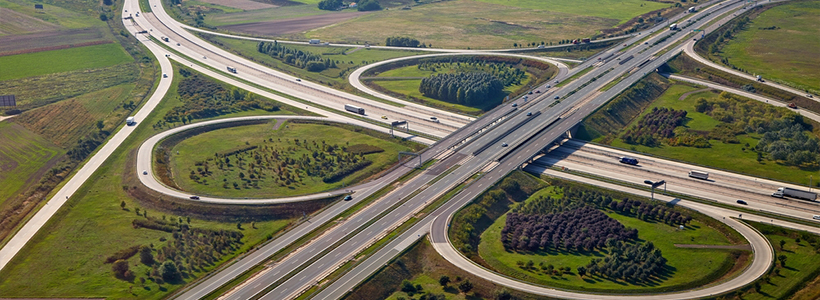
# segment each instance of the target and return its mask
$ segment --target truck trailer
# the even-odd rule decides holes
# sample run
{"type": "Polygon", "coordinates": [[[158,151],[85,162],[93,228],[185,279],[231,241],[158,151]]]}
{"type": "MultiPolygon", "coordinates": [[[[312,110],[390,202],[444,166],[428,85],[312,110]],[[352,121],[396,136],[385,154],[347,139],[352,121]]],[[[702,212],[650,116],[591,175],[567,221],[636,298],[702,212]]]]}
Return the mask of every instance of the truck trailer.
{"type": "Polygon", "coordinates": [[[669,28],[671,30],[677,30],[678,28],[677,24],[675,23],[674,23],[670,25],[669,28]]]}
{"type": "Polygon", "coordinates": [[[128,116],[126,120],[126,125],[128,126],[132,126],[136,124],[135,117],[133,116],[128,116]]]}
{"type": "Polygon", "coordinates": [[[690,170],[689,173],[689,177],[705,180],[707,180],[709,175],[709,173],[695,170],[690,170]]]}
{"type": "Polygon", "coordinates": [[[232,73],[237,73],[237,72],[236,68],[229,66],[227,66],[227,70],[232,73]]]}
{"type": "Polygon", "coordinates": [[[790,197],[795,198],[812,201],[815,201],[817,197],[816,193],[784,187],[777,188],[779,189],[770,196],[775,197],[781,198],[786,197],[790,197]]]}
{"type": "Polygon", "coordinates": [[[362,108],[355,106],[347,104],[345,104],[345,110],[355,113],[363,115],[365,114],[365,110],[362,108]]]}
{"type": "Polygon", "coordinates": [[[634,158],[630,157],[621,157],[619,160],[619,162],[632,165],[636,165],[638,164],[638,160],[634,158]]]}

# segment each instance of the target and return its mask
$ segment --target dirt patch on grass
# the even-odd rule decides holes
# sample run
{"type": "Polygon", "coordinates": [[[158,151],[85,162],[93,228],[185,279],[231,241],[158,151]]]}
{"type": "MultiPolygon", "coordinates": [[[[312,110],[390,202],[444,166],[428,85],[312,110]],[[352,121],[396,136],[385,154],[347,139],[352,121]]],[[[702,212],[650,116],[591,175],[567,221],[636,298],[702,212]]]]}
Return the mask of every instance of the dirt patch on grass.
{"type": "Polygon", "coordinates": [[[200,1],[213,4],[246,10],[252,10],[269,8],[278,7],[279,5],[258,2],[247,0],[200,0],[200,1]]]}
{"type": "Polygon", "coordinates": [[[257,35],[272,36],[296,33],[333,24],[363,15],[369,12],[345,12],[343,13],[336,13],[287,19],[281,20],[258,22],[225,26],[220,29],[229,31],[257,35]]]}
{"type": "MultiPolygon", "coordinates": [[[[5,34],[21,34],[46,31],[53,31],[59,29],[60,26],[23,14],[7,8],[0,8],[0,28],[0,35],[5,34]]],[[[0,42],[0,46],[4,43],[0,42]]]]}
{"type": "MultiPolygon", "coordinates": [[[[0,37],[0,56],[49,50],[60,49],[64,48],[47,49],[50,47],[54,47],[70,45],[77,48],[85,43],[100,41],[105,39],[104,33],[98,28],[82,28],[84,29],[66,30],[56,30],[27,34],[6,36],[0,37]]],[[[0,7],[0,15],[4,12],[0,7]]]]}

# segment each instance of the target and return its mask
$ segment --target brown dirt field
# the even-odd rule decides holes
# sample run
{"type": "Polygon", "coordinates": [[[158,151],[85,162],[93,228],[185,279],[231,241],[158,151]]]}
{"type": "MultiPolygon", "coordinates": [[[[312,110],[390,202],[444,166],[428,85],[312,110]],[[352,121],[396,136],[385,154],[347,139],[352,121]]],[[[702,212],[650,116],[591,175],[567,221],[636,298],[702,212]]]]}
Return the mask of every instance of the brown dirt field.
{"type": "Polygon", "coordinates": [[[213,4],[245,10],[252,10],[277,7],[279,5],[275,5],[247,0],[198,0],[200,1],[213,4]]]}
{"type": "Polygon", "coordinates": [[[9,34],[21,34],[48,31],[53,31],[58,30],[60,26],[23,14],[7,8],[0,8],[0,31],[0,35],[9,34]]]}
{"type": "Polygon", "coordinates": [[[78,101],[74,99],[72,99],[52,104],[50,106],[25,112],[13,120],[13,121],[42,136],[47,137],[55,144],[62,147],[67,147],[76,141],[76,137],[91,131],[95,120],[94,116],[78,101]]]}
{"type": "Polygon", "coordinates": [[[42,32],[29,34],[5,36],[0,37],[0,53],[14,52],[24,50],[86,43],[105,39],[104,33],[98,28],[83,28],[85,29],[66,30],[42,32]]]}
{"type": "Polygon", "coordinates": [[[295,33],[301,32],[337,23],[369,13],[367,12],[343,12],[341,13],[336,13],[302,17],[289,19],[241,24],[225,26],[218,28],[223,30],[248,34],[272,36],[295,33]]]}

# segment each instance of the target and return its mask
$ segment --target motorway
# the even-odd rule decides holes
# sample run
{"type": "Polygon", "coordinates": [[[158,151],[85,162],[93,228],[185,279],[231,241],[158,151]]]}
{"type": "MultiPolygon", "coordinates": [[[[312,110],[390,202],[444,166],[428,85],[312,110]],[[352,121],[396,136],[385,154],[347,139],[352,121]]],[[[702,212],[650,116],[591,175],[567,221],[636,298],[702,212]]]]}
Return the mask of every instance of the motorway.
{"type": "MultiPolygon", "coordinates": [[[[370,262],[392,257],[431,229],[434,244],[447,243],[446,237],[436,233],[445,232],[450,216],[469,201],[559,138],[588,114],[642,77],[636,74],[653,70],[682,49],[678,47],[653,60],[647,61],[653,52],[640,46],[624,50],[619,56],[633,55],[634,59],[624,63],[611,59],[601,64],[591,59],[557,79],[562,80],[596,63],[596,68],[565,86],[525,103],[519,99],[514,102],[521,107],[501,106],[475,121],[467,117],[428,108],[389,107],[369,99],[337,91],[317,84],[295,81],[295,77],[267,69],[206,43],[184,30],[160,8],[154,7],[155,14],[145,13],[135,19],[141,29],[147,29],[154,36],[168,36],[180,44],[176,51],[220,71],[231,65],[240,70],[237,78],[324,106],[339,109],[345,102],[367,107],[371,121],[383,122],[377,115],[389,115],[392,120],[408,119],[418,123],[425,133],[444,138],[423,153],[425,159],[436,158],[440,160],[432,167],[307,244],[227,296],[233,299],[246,299],[255,295],[267,299],[293,298],[364,248],[388,233],[444,193],[479,172],[483,174],[455,197],[426,217],[391,243],[360,265],[372,268],[361,271],[358,266],[350,276],[365,274],[378,265],[370,262]],[[638,70],[604,93],[596,91],[606,83],[633,69],[638,70]],[[427,122],[428,116],[438,116],[442,123],[427,122]],[[285,281],[277,272],[292,273],[285,281]],[[552,102],[552,95],[558,95],[561,101],[552,102]],[[162,27],[151,23],[155,20],[162,22],[162,27]],[[530,116],[522,112],[537,113],[530,116]]],[[[385,175],[384,179],[361,192],[354,201],[336,203],[297,227],[195,286],[179,297],[183,299],[198,299],[251,268],[400,176],[410,171],[410,167],[400,166],[385,175]]],[[[21,247],[58,208],[47,207],[52,204],[63,205],[62,197],[74,192],[134,128],[125,127],[118,132],[49,202],[8,244],[21,247]],[[17,240],[30,226],[35,230],[21,243],[17,240]],[[44,219],[40,216],[47,208],[52,212],[44,219]],[[93,163],[97,164],[86,174],[82,172],[93,163]],[[38,225],[33,220],[42,220],[38,225]]],[[[170,78],[160,80],[160,88],[137,114],[138,120],[144,119],[168,89],[170,78]]],[[[160,60],[163,73],[171,75],[170,62],[162,57],[169,52],[143,38],[144,42],[160,60]]],[[[0,269],[20,250],[8,246],[0,251],[0,269]],[[14,251],[6,258],[9,247],[14,251]]],[[[346,275],[330,287],[340,283],[342,288],[326,289],[319,293],[344,293],[351,282],[346,275]]],[[[677,37],[661,42],[650,50],[664,49],[687,35],[680,32],[677,37]]],[[[742,3],[709,8],[716,12],[724,12],[739,7],[742,3]]],[[[607,53],[619,51],[643,37],[635,36],[607,53]]],[[[139,11],[137,1],[126,1],[125,10],[139,11]]],[[[765,258],[765,246],[756,242],[755,252],[765,258]]],[[[138,31],[135,25],[124,22],[131,33],[138,31]]],[[[756,268],[743,274],[753,276],[760,270],[756,268]]],[[[703,25],[714,17],[695,22],[703,25]]],[[[660,25],[651,30],[663,30],[666,26],[660,25]]],[[[151,0],[151,5],[159,4],[159,0],[151,0]]],[[[331,299],[340,294],[328,294],[331,299]]],[[[173,58],[182,61],[186,58],[173,58]]]]}

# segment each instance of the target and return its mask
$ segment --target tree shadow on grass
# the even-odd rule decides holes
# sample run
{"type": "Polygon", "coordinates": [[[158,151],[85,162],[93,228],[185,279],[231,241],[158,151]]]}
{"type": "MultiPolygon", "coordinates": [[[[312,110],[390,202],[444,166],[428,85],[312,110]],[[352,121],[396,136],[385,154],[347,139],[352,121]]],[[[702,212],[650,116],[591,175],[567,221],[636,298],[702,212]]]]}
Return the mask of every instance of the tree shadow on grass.
{"type": "Polygon", "coordinates": [[[446,286],[448,287],[443,288],[443,291],[447,293],[454,294],[459,294],[459,292],[455,287],[451,286],[446,286]]]}

